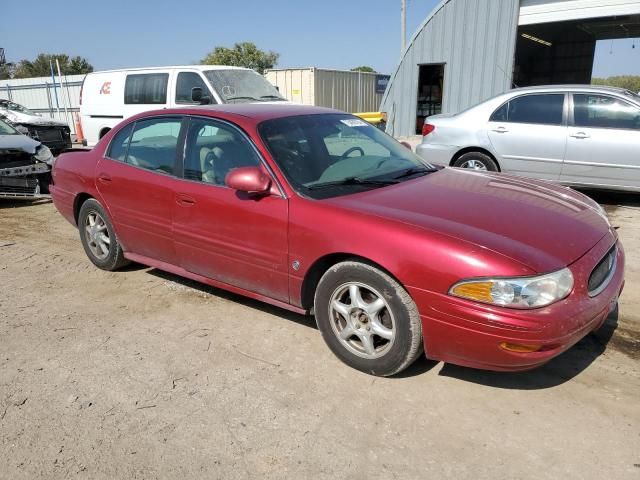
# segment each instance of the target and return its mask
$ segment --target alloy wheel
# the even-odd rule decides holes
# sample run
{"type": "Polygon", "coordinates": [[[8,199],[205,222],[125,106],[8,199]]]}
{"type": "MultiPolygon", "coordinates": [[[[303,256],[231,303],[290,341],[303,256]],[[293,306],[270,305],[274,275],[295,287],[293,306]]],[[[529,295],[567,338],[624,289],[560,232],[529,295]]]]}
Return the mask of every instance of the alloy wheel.
{"type": "Polygon", "coordinates": [[[92,211],[87,216],[85,222],[85,233],[88,246],[94,256],[99,260],[103,260],[108,257],[111,241],[105,220],[103,218],[98,212],[92,211]]]}

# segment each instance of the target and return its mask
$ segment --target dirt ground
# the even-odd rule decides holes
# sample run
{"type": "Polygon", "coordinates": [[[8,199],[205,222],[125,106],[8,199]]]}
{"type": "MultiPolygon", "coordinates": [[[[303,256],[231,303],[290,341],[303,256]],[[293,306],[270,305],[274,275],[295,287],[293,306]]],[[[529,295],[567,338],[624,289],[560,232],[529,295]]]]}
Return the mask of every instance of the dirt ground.
{"type": "Polygon", "coordinates": [[[51,203],[27,204],[0,200],[0,479],[69,478],[105,479],[144,478],[270,479],[291,478],[336,479],[491,478],[640,479],[640,196],[600,195],[619,231],[628,255],[627,282],[617,317],[613,315],[602,329],[541,369],[521,374],[491,373],[420,360],[400,378],[373,378],[342,365],[325,346],[312,320],[141,266],[115,273],[100,272],[85,258],[76,230],[59,216],[51,203]]]}

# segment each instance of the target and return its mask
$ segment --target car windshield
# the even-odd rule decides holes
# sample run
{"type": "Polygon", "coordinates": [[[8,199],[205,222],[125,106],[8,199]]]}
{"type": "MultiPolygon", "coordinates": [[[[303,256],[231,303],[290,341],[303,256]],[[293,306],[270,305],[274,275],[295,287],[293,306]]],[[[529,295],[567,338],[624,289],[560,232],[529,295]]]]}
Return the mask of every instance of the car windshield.
{"type": "Polygon", "coordinates": [[[274,101],[284,101],[276,88],[272,85],[262,76],[252,70],[210,70],[204,72],[207,78],[221,97],[224,103],[240,103],[274,101]]]}
{"type": "Polygon", "coordinates": [[[0,108],[26,114],[29,115],[34,116],[38,115],[36,113],[23,106],[13,102],[7,101],[3,101],[5,102],[0,102],[0,108]]]}
{"type": "Polygon", "coordinates": [[[259,127],[259,133],[276,162],[296,191],[311,198],[320,199],[349,194],[394,184],[434,172],[436,168],[428,164],[401,144],[367,122],[348,114],[322,114],[280,118],[263,122],[259,127]]]}
{"type": "Polygon", "coordinates": [[[4,121],[0,120],[0,135],[16,135],[20,133],[12,127],[6,123],[4,121]]]}

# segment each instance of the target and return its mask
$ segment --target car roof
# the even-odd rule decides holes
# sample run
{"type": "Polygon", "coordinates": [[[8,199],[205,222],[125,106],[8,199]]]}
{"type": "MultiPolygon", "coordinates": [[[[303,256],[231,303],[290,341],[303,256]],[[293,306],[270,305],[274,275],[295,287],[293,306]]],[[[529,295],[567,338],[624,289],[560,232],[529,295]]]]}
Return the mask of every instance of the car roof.
{"type": "Polygon", "coordinates": [[[511,90],[506,93],[531,92],[538,92],[542,91],[546,92],[551,91],[584,91],[597,92],[618,93],[622,93],[628,91],[627,89],[617,87],[597,85],[581,84],[560,84],[558,85],[548,85],[524,87],[511,90]]]}
{"type": "Polygon", "coordinates": [[[157,110],[142,113],[136,116],[136,118],[144,118],[149,116],[173,114],[190,115],[205,115],[209,114],[213,117],[219,116],[224,117],[242,117],[252,123],[257,124],[263,121],[280,118],[307,115],[330,114],[347,114],[344,112],[328,108],[304,105],[284,103],[244,103],[242,104],[223,104],[185,107],[157,110]]]}

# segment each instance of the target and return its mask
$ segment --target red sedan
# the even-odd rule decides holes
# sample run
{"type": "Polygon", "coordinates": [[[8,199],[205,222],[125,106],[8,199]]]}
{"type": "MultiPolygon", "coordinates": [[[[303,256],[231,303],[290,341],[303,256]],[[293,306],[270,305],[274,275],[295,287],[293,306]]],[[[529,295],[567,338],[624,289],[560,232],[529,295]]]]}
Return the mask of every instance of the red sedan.
{"type": "Polygon", "coordinates": [[[428,164],[386,134],[354,116],[326,109],[286,105],[244,104],[186,108],[148,112],[126,120],[106,135],[92,151],[64,153],[54,165],[51,193],[59,213],[79,228],[80,238],[90,260],[99,268],[112,271],[134,261],[301,313],[313,313],[325,341],[336,356],[350,366],[375,375],[394,375],[410,365],[423,351],[429,358],[490,370],[525,370],[541,365],[601,326],[616,303],[624,282],[624,250],[600,206],[578,192],[544,182],[491,173],[436,167],[428,164]]]}

